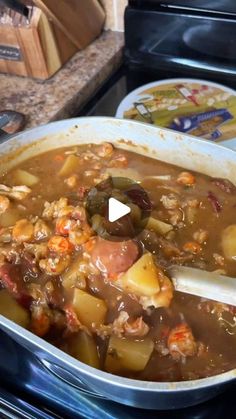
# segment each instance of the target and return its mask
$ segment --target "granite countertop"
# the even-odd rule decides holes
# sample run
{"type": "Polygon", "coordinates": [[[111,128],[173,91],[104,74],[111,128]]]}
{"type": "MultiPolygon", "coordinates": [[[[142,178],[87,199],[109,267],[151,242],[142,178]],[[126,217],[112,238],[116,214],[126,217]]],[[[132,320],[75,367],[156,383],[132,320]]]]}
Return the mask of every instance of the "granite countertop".
{"type": "Polygon", "coordinates": [[[48,80],[42,81],[10,75],[0,74],[0,88],[1,92],[0,101],[0,110],[10,109],[24,113],[27,118],[27,123],[26,128],[44,124],[50,121],[66,118],[74,116],[76,110],[90,98],[95,90],[100,86],[113,71],[118,68],[122,61],[123,43],[124,43],[123,34],[118,32],[107,31],[85,49],[76,53],[57,73],[48,80]]]}

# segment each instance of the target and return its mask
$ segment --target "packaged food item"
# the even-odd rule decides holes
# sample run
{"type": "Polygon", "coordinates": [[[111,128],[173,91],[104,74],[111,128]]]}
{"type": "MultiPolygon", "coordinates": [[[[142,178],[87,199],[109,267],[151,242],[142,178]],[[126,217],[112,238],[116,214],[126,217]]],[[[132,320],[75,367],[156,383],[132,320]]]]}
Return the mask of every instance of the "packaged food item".
{"type": "Polygon", "coordinates": [[[175,118],[170,126],[171,129],[185,133],[189,133],[196,136],[214,140],[220,138],[222,134],[219,128],[223,124],[228,121],[234,118],[232,114],[226,109],[222,108],[223,109],[216,109],[205,112],[199,113],[192,115],[180,117],[175,118]]]}
{"type": "Polygon", "coordinates": [[[168,79],[163,81],[155,82],[142,86],[132,92],[122,101],[117,110],[116,117],[122,118],[133,119],[157,125],[165,128],[169,128],[184,133],[188,133],[197,137],[215,141],[222,141],[236,138],[236,92],[222,85],[202,80],[194,79],[168,79]]]}

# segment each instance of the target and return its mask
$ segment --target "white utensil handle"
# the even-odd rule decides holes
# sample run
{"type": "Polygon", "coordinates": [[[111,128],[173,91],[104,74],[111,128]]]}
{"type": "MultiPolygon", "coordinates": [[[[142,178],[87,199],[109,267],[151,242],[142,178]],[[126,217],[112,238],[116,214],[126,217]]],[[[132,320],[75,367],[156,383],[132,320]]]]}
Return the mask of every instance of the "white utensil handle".
{"type": "Polygon", "coordinates": [[[236,278],[226,277],[228,276],[223,276],[213,273],[197,269],[174,265],[168,270],[169,272],[175,288],[175,290],[194,295],[206,298],[231,305],[236,306],[236,278]]]}

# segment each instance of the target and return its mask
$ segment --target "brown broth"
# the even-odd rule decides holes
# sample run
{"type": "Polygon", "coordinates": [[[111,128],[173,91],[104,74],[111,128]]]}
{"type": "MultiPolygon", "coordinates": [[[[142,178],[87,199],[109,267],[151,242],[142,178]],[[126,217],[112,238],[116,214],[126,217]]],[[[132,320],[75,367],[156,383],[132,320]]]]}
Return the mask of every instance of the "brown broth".
{"type": "MultiPolygon", "coordinates": [[[[169,308],[158,308],[147,314],[137,300],[112,284],[104,280],[98,275],[91,275],[86,278],[87,283],[86,290],[104,300],[108,307],[108,313],[106,319],[106,324],[113,322],[118,316],[121,310],[128,312],[133,319],[141,315],[150,328],[148,335],[156,345],[162,340],[162,334],[163,326],[173,327],[184,319],[191,328],[196,341],[203,343],[205,348],[204,353],[178,360],[174,360],[170,355],[163,356],[157,350],[153,351],[151,358],[143,371],[136,373],[125,370],[119,372],[120,375],[146,380],[159,381],[173,381],[186,380],[210,376],[236,367],[235,347],[236,343],[236,328],[219,319],[220,315],[213,309],[208,309],[208,302],[204,302],[199,298],[186,295],[176,292],[169,308]]],[[[212,254],[223,255],[221,243],[222,230],[235,222],[236,193],[226,193],[212,183],[212,179],[204,175],[192,172],[196,178],[196,183],[191,187],[179,185],[176,180],[182,170],[178,167],[127,151],[114,150],[113,158],[121,154],[125,156],[128,162],[128,167],[137,170],[143,180],[142,185],[149,195],[154,205],[153,214],[162,221],[169,222],[170,215],[160,202],[161,197],[168,194],[174,190],[181,203],[189,198],[197,198],[200,202],[196,219],[192,224],[183,220],[182,228],[174,227],[175,235],[173,241],[180,250],[186,242],[193,241],[193,233],[200,229],[207,230],[209,239],[201,245],[202,251],[183,263],[188,266],[199,267],[211,271],[218,269],[224,269],[227,275],[236,277],[236,262],[223,259],[222,266],[218,264],[212,254]],[[217,197],[222,206],[220,213],[215,213],[208,197],[209,190],[217,197]],[[158,176],[160,175],[171,175],[171,181],[144,180],[148,176],[158,176]]],[[[63,156],[70,148],[63,148],[48,152],[32,158],[22,163],[18,167],[38,176],[40,180],[32,189],[32,193],[21,202],[24,207],[19,210],[22,218],[27,218],[32,215],[41,216],[45,201],[51,202],[62,197],[68,197],[70,204],[76,204],[77,200],[76,189],[70,189],[58,173],[63,163],[60,159],[55,159],[55,156],[63,156]]],[[[151,242],[141,234],[139,238],[153,254],[157,262],[164,268],[173,262],[164,253],[158,237],[152,236],[151,242]]],[[[74,173],[78,176],[78,186],[85,186],[89,188],[94,186],[94,176],[89,177],[85,176],[85,170],[94,170],[94,160],[84,160],[74,173]]],[[[61,284],[61,279],[59,274],[54,280],[60,284],[56,290],[60,295],[53,307],[63,312],[64,301],[71,302],[72,291],[65,290],[61,284]]],[[[67,351],[67,334],[60,330],[56,331],[50,330],[44,337],[67,351]]],[[[109,338],[101,339],[94,334],[101,360],[101,369],[104,369],[104,359],[109,338]]],[[[0,183],[10,186],[15,185],[13,173],[15,168],[0,178],[0,183]]],[[[36,281],[31,279],[32,283],[44,284],[52,278],[39,272],[36,281]]],[[[233,310],[222,315],[227,321],[233,324],[235,319],[233,310]]],[[[78,146],[78,155],[89,150],[96,150],[96,146],[78,146]]],[[[78,248],[73,255],[73,260],[82,252],[78,248]]],[[[101,165],[108,164],[106,158],[100,158],[101,165]]],[[[54,230],[54,221],[47,222],[54,230]]],[[[98,178],[100,170],[95,170],[98,178]]]]}

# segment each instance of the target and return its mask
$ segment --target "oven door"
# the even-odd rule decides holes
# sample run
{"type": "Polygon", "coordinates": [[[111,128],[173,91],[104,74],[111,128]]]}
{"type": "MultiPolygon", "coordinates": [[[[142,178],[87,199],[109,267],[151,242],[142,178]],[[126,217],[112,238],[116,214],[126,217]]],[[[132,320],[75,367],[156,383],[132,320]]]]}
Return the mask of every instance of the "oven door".
{"type": "Polygon", "coordinates": [[[236,80],[236,2],[230,1],[186,1],[182,0],[156,1],[130,1],[130,6],[126,9],[125,18],[125,36],[126,42],[125,55],[127,61],[135,66],[152,69],[166,69],[180,71],[188,76],[201,78],[206,74],[213,79],[220,75],[227,78],[236,80]]]}

